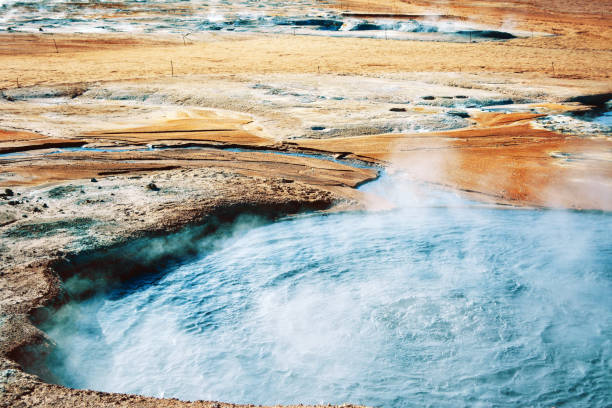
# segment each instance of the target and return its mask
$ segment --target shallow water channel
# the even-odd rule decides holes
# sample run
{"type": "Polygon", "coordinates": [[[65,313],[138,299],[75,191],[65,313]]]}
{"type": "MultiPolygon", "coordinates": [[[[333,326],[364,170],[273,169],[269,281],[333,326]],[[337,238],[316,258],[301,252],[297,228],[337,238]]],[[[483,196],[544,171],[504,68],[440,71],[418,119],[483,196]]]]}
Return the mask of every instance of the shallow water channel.
{"type": "Polygon", "coordinates": [[[612,400],[612,216],[606,213],[504,209],[488,207],[402,181],[396,177],[387,176],[363,187],[398,205],[396,210],[298,216],[271,223],[245,217],[197,257],[170,267],[161,277],[138,279],[109,294],[65,306],[43,327],[58,344],[48,363],[61,383],[69,386],[156,396],[261,404],[316,403],[351,403],[390,407],[429,406],[604,406],[612,400]]]}

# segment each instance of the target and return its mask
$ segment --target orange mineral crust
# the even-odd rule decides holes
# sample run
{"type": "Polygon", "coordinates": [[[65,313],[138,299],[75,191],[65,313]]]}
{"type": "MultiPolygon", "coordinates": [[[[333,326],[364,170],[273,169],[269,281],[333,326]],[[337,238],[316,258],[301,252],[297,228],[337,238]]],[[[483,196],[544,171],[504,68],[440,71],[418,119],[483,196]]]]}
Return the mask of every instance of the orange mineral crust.
{"type": "Polygon", "coordinates": [[[11,153],[33,150],[64,147],[76,147],[84,145],[86,142],[78,140],[70,139],[49,138],[42,135],[30,132],[23,131],[1,130],[0,128],[0,154],[11,153]]]}
{"type": "Polygon", "coordinates": [[[216,144],[221,147],[265,148],[339,155],[382,164],[409,172],[416,180],[441,185],[466,192],[480,200],[517,205],[612,210],[612,186],[609,182],[612,177],[612,158],[609,153],[612,148],[612,141],[605,137],[578,137],[535,127],[532,121],[546,115],[526,112],[508,113],[484,112],[473,116],[476,126],[457,130],[411,134],[386,134],[344,138],[340,137],[324,139],[299,139],[278,143],[270,139],[253,135],[240,129],[251,122],[245,119],[225,121],[218,117],[172,120],[132,129],[91,132],[89,137],[134,143],[156,143],[169,144],[195,142],[216,144]]]}
{"type": "Polygon", "coordinates": [[[609,152],[612,147],[612,142],[607,138],[579,138],[535,128],[529,123],[523,123],[528,115],[495,116],[494,127],[478,127],[454,131],[399,135],[381,135],[312,141],[299,140],[300,146],[334,152],[349,152],[364,159],[387,163],[390,167],[408,171],[417,180],[429,182],[480,195],[480,199],[488,201],[537,206],[612,210],[612,157],[609,152]]]}

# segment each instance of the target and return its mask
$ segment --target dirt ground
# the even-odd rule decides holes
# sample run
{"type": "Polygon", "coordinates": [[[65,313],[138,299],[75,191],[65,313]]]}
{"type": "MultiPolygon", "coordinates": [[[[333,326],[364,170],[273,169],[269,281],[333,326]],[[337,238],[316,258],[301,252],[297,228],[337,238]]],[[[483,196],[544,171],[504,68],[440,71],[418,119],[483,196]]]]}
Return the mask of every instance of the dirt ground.
{"type": "Polygon", "coordinates": [[[54,35],[60,53],[55,52],[49,35],[2,34],[2,47],[0,51],[0,88],[11,88],[20,86],[134,79],[147,79],[198,74],[224,74],[323,73],[369,75],[404,72],[457,72],[519,74],[526,80],[535,80],[543,78],[608,80],[612,63],[609,47],[611,37],[577,34],[570,41],[564,37],[518,39],[502,43],[446,43],[304,36],[279,36],[268,34],[249,35],[239,34],[197,34],[187,46],[178,37],[158,41],[136,36],[123,43],[120,38],[94,36],[76,37],[54,35]]]}

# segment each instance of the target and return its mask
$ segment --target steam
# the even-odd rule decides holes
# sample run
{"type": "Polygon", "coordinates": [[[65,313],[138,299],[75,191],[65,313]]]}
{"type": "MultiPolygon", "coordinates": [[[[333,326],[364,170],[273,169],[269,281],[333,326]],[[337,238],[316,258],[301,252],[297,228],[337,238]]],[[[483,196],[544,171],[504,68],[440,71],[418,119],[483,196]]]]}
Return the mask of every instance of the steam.
{"type": "MultiPolygon", "coordinates": [[[[269,224],[253,219],[239,221],[219,235],[209,237],[195,257],[166,269],[163,276],[130,284],[109,295],[67,305],[45,329],[58,344],[52,369],[65,385],[147,395],[261,404],[318,403],[353,403],[380,406],[407,406],[416,404],[446,406],[470,404],[555,405],[574,398],[593,406],[607,401],[612,328],[610,218],[605,214],[552,211],[514,211],[480,208],[450,193],[417,184],[400,167],[363,189],[396,204],[393,211],[303,216],[269,224]],[[578,397],[570,390],[578,383],[584,391],[578,397]]],[[[439,168],[438,163],[422,163],[423,169],[439,168]]]]}
{"type": "Polygon", "coordinates": [[[512,32],[516,30],[516,27],[517,23],[514,19],[510,18],[506,17],[508,18],[505,18],[500,29],[502,31],[512,32]]]}
{"type": "Polygon", "coordinates": [[[159,277],[160,272],[177,264],[196,257],[205,252],[212,251],[224,240],[231,240],[233,236],[268,222],[265,218],[255,215],[243,214],[236,217],[228,215],[228,219],[211,218],[205,224],[188,228],[173,234],[137,239],[126,244],[89,254],[80,255],[66,263],[55,268],[64,279],[63,289],[69,298],[76,300],[106,293],[113,290],[124,281],[137,280],[143,275],[146,282],[159,277]]]}
{"type": "Polygon", "coordinates": [[[578,163],[572,163],[568,164],[576,168],[574,177],[562,176],[554,179],[554,181],[543,187],[541,193],[548,206],[552,208],[566,208],[571,205],[576,209],[604,209],[608,211],[612,210],[612,183],[607,173],[607,169],[602,166],[592,166],[590,161],[598,159],[594,157],[588,157],[586,156],[578,159],[578,163]]]}

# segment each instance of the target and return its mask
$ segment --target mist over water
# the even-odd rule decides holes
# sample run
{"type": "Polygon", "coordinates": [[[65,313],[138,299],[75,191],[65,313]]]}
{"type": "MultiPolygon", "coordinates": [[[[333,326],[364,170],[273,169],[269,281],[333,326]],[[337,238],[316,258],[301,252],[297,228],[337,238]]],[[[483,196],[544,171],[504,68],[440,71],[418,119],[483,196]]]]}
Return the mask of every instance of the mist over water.
{"type": "Polygon", "coordinates": [[[213,249],[168,271],[160,278],[140,279],[104,297],[67,305],[44,328],[59,345],[50,360],[52,372],[67,386],[156,396],[261,404],[318,403],[351,403],[389,407],[432,406],[606,406],[612,399],[612,217],[604,213],[491,209],[425,187],[402,184],[387,176],[365,187],[401,207],[391,211],[302,216],[273,223],[238,225],[235,235],[220,237],[213,249]]]}

